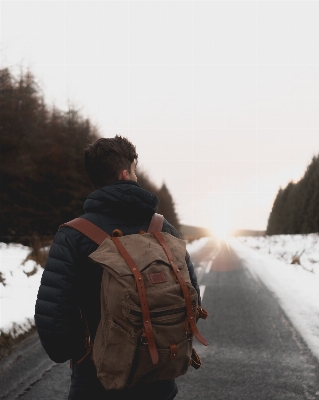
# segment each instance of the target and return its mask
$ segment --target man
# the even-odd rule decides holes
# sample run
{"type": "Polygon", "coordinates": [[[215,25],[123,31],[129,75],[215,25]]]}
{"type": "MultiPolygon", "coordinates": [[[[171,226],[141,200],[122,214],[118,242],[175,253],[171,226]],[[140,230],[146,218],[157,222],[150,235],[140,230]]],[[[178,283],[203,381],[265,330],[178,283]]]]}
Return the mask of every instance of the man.
{"type": "MultiPolygon", "coordinates": [[[[82,316],[85,314],[92,342],[95,336],[101,315],[100,302],[100,291],[102,268],[97,264],[91,262],[87,256],[97,249],[97,244],[79,232],[64,225],[56,235],[52,244],[39,289],[35,310],[35,322],[42,345],[51,359],[59,363],[72,359],[72,373],[69,399],[83,399],[130,400],[135,399],[170,400],[176,397],[177,391],[175,380],[153,382],[118,391],[106,391],[98,379],[94,365],[89,356],[80,364],[75,363],[86,353],[83,344],[84,325],[82,316]]],[[[85,152],[85,167],[90,180],[96,190],[90,194],[84,204],[84,213],[81,217],[93,223],[110,235],[114,229],[119,229],[126,235],[147,231],[151,218],[156,211],[159,200],[156,196],[141,188],[137,182],[136,169],[138,155],[133,145],[125,138],[117,136],[113,138],[103,138],[88,146],[85,152]]],[[[192,283],[198,293],[200,305],[199,289],[193,266],[187,252],[186,261],[192,283]]],[[[180,238],[175,228],[165,220],[162,231],[180,238]]]]}

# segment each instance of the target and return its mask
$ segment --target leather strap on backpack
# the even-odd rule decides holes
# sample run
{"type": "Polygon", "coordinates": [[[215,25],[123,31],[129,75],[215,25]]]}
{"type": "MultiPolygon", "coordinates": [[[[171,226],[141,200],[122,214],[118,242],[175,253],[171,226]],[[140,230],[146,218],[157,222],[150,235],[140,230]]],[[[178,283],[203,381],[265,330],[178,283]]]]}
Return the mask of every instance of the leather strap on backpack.
{"type": "MultiPolygon", "coordinates": [[[[72,220],[61,225],[60,227],[68,226],[80,232],[92,240],[100,246],[106,238],[111,237],[107,233],[89,221],[83,218],[76,218],[72,220]]],[[[155,232],[159,232],[162,230],[164,219],[163,215],[155,213],[152,218],[147,232],[150,233],[155,232]]]]}
{"type": "Polygon", "coordinates": [[[207,346],[209,344],[204,337],[200,333],[196,325],[195,319],[193,315],[191,299],[188,288],[184,279],[176,265],[175,265],[171,251],[168,246],[164,239],[164,238],[160,232],[153,232],[154,237],[158,240],[159,244],[163,247],[169,262],[174,272],[176,277],[179,282],[185,299],[187,314],[187,321],[191,330],[195,336],[203,345],[207,346]]]}
{"type": "Polygon", "coordinates": [[[191,357],[190,364],[193,368],[198,369],[202,366],[202,364],[201,360],[199,356],[194,348],[192,348],[192,353],[191,357]]]}
{"type": "Polygon", "coordinates": [[[82,358],[80,358],[77,362],[76,360],[76,364],[80,364],[90,355],[91,355],[93,348],[93,343],[91,340],[89,328],[87,320],[85,315],[80,308],[81,318],[85,325],[85,332],[84,343],[85,353],[82,358]]]}
{"type": "Polygon", "coordinates": [[[106,238],[110,237],[107,233],[89,221],[83,218],[76,218],[62,225],[59,227],[68,226],[78,231],[86,236],[96,243],[96,244],[101,245],[106,238]]]}
{"type": "Polygon", "coordinates": [[[123,245],[117,237],[112,237],[112,241],[116,246],[119,252],[127,264],[134,276],[139,295],[140,300],[143,319],[144,333],[146,337],[149,350],[152,361],[153,364],[157,364],[159,360],[159,356],[157,351],[153,329],[150,315],[149,308],[146,291],[144,283],[143,278],[136,264],[127,251],[123,245]]]}
{"type": "MultiPolygon", "coordinates": [[[[140,300],[143,319],[144,333],[146,337],[149,350],[152,361],[153,364],[157,364],[159,360],[159,356],[157,351],[153,329],[151,322],[151,320],[148,302],[147,295],[144,283],[143,278],[136,264],[118,238],[112,236],[112,241],[116,246],[119,252],[127,264],[134,276],[140,300]]],[[[147,231],[146,233],[161,232],[163,225],[164,221],[164,217],[160,214],[154,213],[147,231]]]]}
{"type": "Polygon", "coordinates": [[[160,232],[162,231],[163,223],[164,223],[164,219],[163,215],[155,213],[152,218],[148,229],[147,233],[160,232]]]}

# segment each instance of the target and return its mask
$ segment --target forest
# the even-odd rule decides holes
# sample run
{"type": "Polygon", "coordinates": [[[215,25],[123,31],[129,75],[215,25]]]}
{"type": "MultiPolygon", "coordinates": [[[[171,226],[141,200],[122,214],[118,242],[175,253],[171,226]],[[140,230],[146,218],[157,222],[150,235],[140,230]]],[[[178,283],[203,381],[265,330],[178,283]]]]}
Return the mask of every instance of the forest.
{"type": "Polygon", "coordinates": [[[303,177],[296,183],[290,182],[284,189],[280,188],[275,199],[268,221],[267,231],[267,235],[284,234],[303,234],[319,232],[319,155],[313,157],[311,162],[308,166],[303,177]]]}
{"type": "MultiPolygon", "coordinates": [[[[47,105],[40,86],[31,72],[23,72],[17,77],[8,68],[0,69],[0,126],[1,158],[0,166],[1,184],[1,222],[0,240],[7,243],[15,242],[33,246],[39,241],[43,243],[50,242],[59,225],[81,215],[84,199],[94,190],[84,170],[84,148],[101,136],[97,128],[77,110],[71,108],[65,112],[47,105]]],[[[148,175],[139,171],[138,181],[144,189],[151,191],[160,199],[159,212],[179,230],[179,223],[173,199],[165,183],[160,187],[156,186],[148,175]]]]}

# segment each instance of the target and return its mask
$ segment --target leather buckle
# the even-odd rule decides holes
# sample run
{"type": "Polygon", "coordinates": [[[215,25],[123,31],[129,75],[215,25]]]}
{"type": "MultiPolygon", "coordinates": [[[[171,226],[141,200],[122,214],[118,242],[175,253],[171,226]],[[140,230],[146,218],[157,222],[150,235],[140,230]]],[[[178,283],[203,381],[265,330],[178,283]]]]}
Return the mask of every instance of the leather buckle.
{"type": "Polygon", "coordinates": [[[177,355],[177,351],[178,351],[176,344],[170,344],[169,346],[171,351],[170,352],[170,358],[172,361],[176,359],[177,355]]]}
{"type": "Polygon", "coordinates": [[[206,319],[208,316],[208,312],[206,310],[199,306],[197,306],[196,314],[196,318],[199,319],[199,318],[206,319]]]}

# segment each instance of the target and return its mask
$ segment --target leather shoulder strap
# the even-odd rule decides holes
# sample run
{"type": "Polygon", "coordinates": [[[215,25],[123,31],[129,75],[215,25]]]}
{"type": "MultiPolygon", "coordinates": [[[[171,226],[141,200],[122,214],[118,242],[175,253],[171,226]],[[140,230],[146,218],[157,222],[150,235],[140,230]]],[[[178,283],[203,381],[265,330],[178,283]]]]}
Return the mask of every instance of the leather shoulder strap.
{"type": "Polygon", "coordinates": [[[60,227],[65,226],[71,227],[72,228],[80,232],[99,245],[101,245],[106,238],[110,237],[107,233],[89,221],[83,218],[77,218],[61,225],[60,227]]]}
{"type": "Polygon", "coordinates": [[[146,290],[143,278],[139,269],[132,258],[127,251],[124,246],[121,242],[118,237],[112,237],[112,241],[116,246],[119,252],[126,262],[134,276],[140,300],[141,307],[143,319],[143,327],[144,325],[143,334],[147,340],[149,350],[151,358],[153,364],[157,364],[159,360],[159,355],[156,346],[155,338],[152,324],[150,314],[149,307],[146,290]]]}
{"type": "Polygon", "coordinates": [[[180,271],[174,262],[173,256],[170,249],[165,240],[162,233],[154,232],[153,234],[159,243],[163,248],[174,273],[177,279],[180,284],[184,297],[186,305],[187,315],[187,321],[191,330],[195,336],[203,345],[207,346],[209,344],[204,337],[200,333],[197,328],[195,320],[193,316],[191,299],[189,291],[185,281],[180,271]]]}
{"type": "Polygon", "coordinates": [[[148,229],[147,233],[157,232],[161,232],[163,227],[164,219],[163,215],[155,213],[152,218],[148,229]]]}

